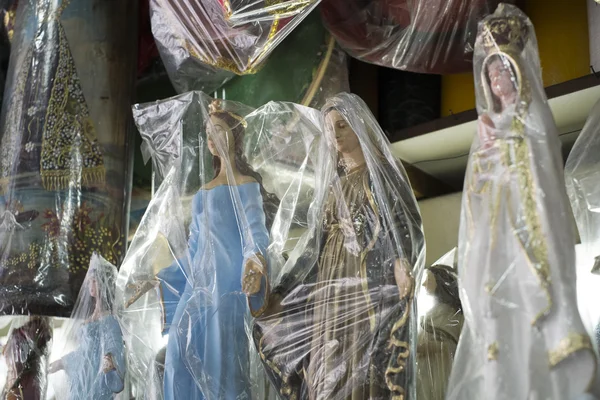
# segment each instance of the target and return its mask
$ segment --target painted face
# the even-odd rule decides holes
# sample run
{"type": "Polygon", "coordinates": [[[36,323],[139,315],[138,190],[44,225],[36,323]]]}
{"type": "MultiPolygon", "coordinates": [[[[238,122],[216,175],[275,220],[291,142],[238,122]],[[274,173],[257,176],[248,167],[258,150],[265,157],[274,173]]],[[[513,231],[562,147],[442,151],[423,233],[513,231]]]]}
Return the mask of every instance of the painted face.
{"type": "Polygon", "coordinates": [[[234,141],[233,134],[230,127],[222,120],[212,115],[208,124],[207,125],[207,143],[210,153],[214,156],[219,156],[218,148],[221,147],[230,151],[232,150],[234,141]],[[217,147],[218,143],[220,147],[217,147]]]}
{"type": "Polygon", "coordinates": [[[359,139],[348,123],[340,113],[336,110],[332,110],[327,115],[327,121],[338,151],[343,154],[347,154],[352,152],[357,149],[360,145],[359,139]]]}
{"type": "Polygon", "coordinates": [[[423,284],[423,286],[427,292],[427,293],[431,295],[435,294],[435,293],[437,286],[437,282],[432,272],[426,269],[425,274],[425,278],[423,284]]]}
{"type": "Polygon", "coordinates": [[[499,98],[506,98],[515,94],[517,90],[517,82],[509,63],[501,58],[496,58],[489,64],[487,73],[490,83],[490,87],[493,94],[499,98]]]}
{"type": "Polygon", "coordinates": [[[91,297],[96,298],[98,294],[97,280],[94,278],[90,280],[90,285],[89,289],[90,295],[91,297]]]}

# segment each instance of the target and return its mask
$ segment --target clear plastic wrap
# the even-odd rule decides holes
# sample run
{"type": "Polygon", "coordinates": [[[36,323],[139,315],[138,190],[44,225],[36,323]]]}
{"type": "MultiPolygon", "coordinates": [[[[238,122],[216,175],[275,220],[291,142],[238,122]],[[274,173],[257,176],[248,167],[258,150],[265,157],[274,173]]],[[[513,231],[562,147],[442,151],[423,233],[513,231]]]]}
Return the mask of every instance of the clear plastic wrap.
{"type": "Polygon", "coordinates": [[[285,40],[285,44],[276,48],[260,70],[253,74],[233,78],[215,92],[215,97],[242,102],[253,107],[259,107],[270,101],[289,101],[303,105],[318,108],[325,104],[327,98],[344,91],[349,91],[347,55],[336,44],[334,39],[327,31],[323,25],[319,14],[315,12],[310,14],[285,40]]]}
{"type": "Polygon", "coordinates": [[[135,34],[131,35],[137,13],[133,1],[110,2],[90,0],[32,0],[20,1],[17,9],[9,72],[0,126],[0,313],[54,315],[69,316],[93,252],[97,252],[113,263],[120,263],[125,247],[130,181],[129,168],[130,108],[135,68],[135,34]]]}
{"type": "Polygon", "coordinates": [[[269,54],[309,13],[316,3],[302,10],[292,17],[276,17],[270,20],[256,21],[234,26],[227,20],[224,4],[218,0],[151,0],[152,29],[160,54],[175,88],[180,94],[189,90],[202,90],[206,92],[212,92],[235,75],[252,74],[259,70],[269,54]]]}
{"type": "Polygon", "coordinates": [[[125,387],[126,369],[124,340],[119,323],[118,304],[115,304],[115,296],[117,273],[116,267],[99,256],[94,254],[91,259],[89,267],[70,319],[63,325],[60,336],[55,339],[60,350],[58,354],[51,355],[53,360],[48,369],[48,374],[56,374],[54,381],[54,391],[61,398],[72,400],[81,399],[112,400],[116,394],[121,393],[125,387]]]}
{"type": "Polygon", "coordinates": [[[577,262],[579,277],[578,282],[581,313],[590,334],[594,337],[597,348],[600,344],[600,307],[598,307],[598,289],[600,282],[600,140],[600,101],[594,107],[569,156],[565,168],[566,186],[581,240],[581,245],[577,255],[577,262]]]}
{"type": "Polygon", "coordinates": [[[323,132],[316,171],[316,186],[308,218],[308,228],[287,258],[280,279],[275,279],[268,310],[256,320],[253,331],[255,343],[271,380],[281,399],[329,399],[368,398],[373,399],[414,398],[416,393],[416,349],[417,325],[414,281],[419,282],[424,260],[424,240],[418,208],[406,175],[401,165],[392,155],[386,138],[364,102],[354,95],[341,94],[328,100],[322,111],[323,132]]]}
{"type": "Polygon", "coordinates": [[[268,393],[267,380],[251,340],[250,330],[253,317],[261,315],[267,305],[272,280],[285,260],[284,254],[297,229],[305,227],[314,179],[311,155],[318,136],[319,115],[317,111],[289,103],[270,103],[258,110],[234,102],[215,100],[200,92],[191,92],[170,99],[134,107],[134,117],[145,142],[144,153],[152,159],[157,191],[134,238],[123,266],[119,282],[127,308],[124,314],[126,330],[132,329],[135,336],[133,346],[143,350],[129,366],[141,381],[149,370],[154,378],[164,375],[163,390],[165,399],[221,399],[264,398],[268,393]],[[135,320],[144,320],[147,328],[143,334],[135,330],[135,320]],[[163,367],[160,360],[163,342],[166,346],[163,367]]]}
{"type": "Polygon", "coordinates": [[[52,342],[52,329],[49,319],[44,317],[31,317],[21,321],[17,319],[13,321],[7,341],[2,348],[2,357],[6,365],[6,380],[0,394],[2,399],[13,400],[45,400],[48,384],[46,371],[48,366],[48,360],[52,342]]]}
{"type": "Polygon", "coordinates": [[[235,24],[254,22],[258,21],[271,20],[278,18],[288,18],[293,17],[309,9],[313,9],[321,0],[215,0],[222,4],[226,19],[235,24]]]}
{"type": "Polygon", "coordinates": [[[565,189],[558,133],[543,88],[536,36],[530,20],[517,7],[501,4],[494,14],[481,21],[475,46],[474,65],[477,92],[478,132],[472,147],[465,181],[459,237],[459,271],[460,293],[465,319],[448,390],[447,400],[480,399],[574,399],[586,392],[595,375],[596,359],[590,338],[585,329],[577,308],[575,248],[567,195],[565,189]]]}
{"type": "Polygon", "coordinates": [[[421,284],[423,288],[417,297],[417,304],[419,315],[419,323],[417,345],[417,400],[444,400],[457,346],[464,321],[458,287],[458,273],[456,263],[456,247],[431,266],[426,268],[421,284]]]}
{"type": "Polygon", "coordinates": [[[447,74],[468,71],[471,67],[473,45],[479,20],[494,10],[501,0],[328,0],[322,2],[321,11],[326,25],[342,47],[352,56],[364,61],[387,67],[416,72],[447,74]]]}

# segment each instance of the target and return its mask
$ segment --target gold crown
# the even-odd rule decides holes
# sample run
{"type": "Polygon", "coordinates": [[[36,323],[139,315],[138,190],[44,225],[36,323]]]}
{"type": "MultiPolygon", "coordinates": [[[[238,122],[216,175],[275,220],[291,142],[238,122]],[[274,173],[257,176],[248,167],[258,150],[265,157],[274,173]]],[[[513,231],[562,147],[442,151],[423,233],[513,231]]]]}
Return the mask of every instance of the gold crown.
{"type": "Polygon", "coordinates": [[[239,115],[229,111],[225,110],[224,106],[223,101],[219,99],[214,99],[209,105],[209,116],[218,113],[226,113],[234,119],[240,122],[245,129],[247,127],[247,123],[245,119],[239,115]]]}
{"type": "Polygon", "coordinates": [[[500,17],[490,17],[486,19],[482,26],[481,31],[483,45],[486,53],[490,53],[500,51],[511,54],[516,55],[520,54],[524,48],[529,36],[529,29],[528,25],[524,19],[516,16],[504,16],[500,17]]]}

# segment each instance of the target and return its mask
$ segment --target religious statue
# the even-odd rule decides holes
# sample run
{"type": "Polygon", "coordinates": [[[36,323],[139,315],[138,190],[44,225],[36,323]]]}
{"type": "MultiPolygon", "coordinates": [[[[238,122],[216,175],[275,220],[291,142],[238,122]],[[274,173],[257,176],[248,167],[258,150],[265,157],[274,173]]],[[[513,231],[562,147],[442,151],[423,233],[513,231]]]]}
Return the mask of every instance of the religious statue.
{"type": "MultiPolygon", "coordinates": [[[[63,355],[49,366],[49,373],[54,374],[61,370],[65,372],[67,388],[65,392],[69,400],[89,399],[110,400],[124,389],[126,367],[124,342],[114,301],[117,268],[97,255],[93,255],[91,262],[70,320],[64,329],[67,347],[75,346],[71,351],[63,355]]],[[[58,394],[62,392],[62,387],[59,386],[58,394]]]]}
{"type": "Polygon", "coordinates": [[[449,400],[483,398],[492,400],[525,399],[574,399],[586,392],[595,376],[596,357],[578,311],[575,280],[575,249],[563,176],[559,137],[543,88],[535,33],[531,22],[517,7],[501,4],[495,12],[480,23],[474,58],[479,118],[477,135],[473,144],[465,180],[459,239],[459,280],[465,321],[456,356],[447,396],[449,400]]]}
{"type": "Polygon", "coordinates": [[[354,95],[341,94],[328,100],[323,109],[323,134],[316,172],[316,189],[309,220],[309,229],[289,256],[281,280],[273,289],[267,310],[256,321],[253,331],[256,345],[266,370],[279,394],[283,399],[339,400],[362,399],[399,399],[414,398],[416,375],[416,326],[414,292],[424,259],[424,240],[419,211],[403,167],[392,155],[386,138],[364,102],[354,95]]]}
{"type": "MultiPolygon", "coordinates": [[[[192,199],[192,219],[189,229],[188,256],[159,272],[155,281],[145,281],[134,284],[136,291],[127,303],[127,308],[153,287],[157,287],[161,297],[165,332],[169,334],[164,367],[164,399],[225,399],[252,398],[252,387],[250,375],[250,340],[246,332],[247,318],[260,315],[266,307],[269,294],[269,271],[265,256],[269,241],[268,229],[278,206],[278,199],[264,189],[261,176],[247,162],[243,150],[246,122],[243,116],[227,108],[225,102],[216,99],[210,104],[204,127],[206,131],[206,147],[211,155],[213,176],[205,181],[192,199]]],[[[204,137],[200,146],[203,158],[204,137]]]]}

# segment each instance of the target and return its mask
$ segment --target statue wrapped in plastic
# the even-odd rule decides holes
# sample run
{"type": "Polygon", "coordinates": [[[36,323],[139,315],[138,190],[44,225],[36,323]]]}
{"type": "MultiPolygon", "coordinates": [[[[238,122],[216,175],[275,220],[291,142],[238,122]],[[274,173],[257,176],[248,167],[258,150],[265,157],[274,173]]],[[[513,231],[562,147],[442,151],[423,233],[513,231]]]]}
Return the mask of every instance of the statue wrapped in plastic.
{"type": "Polygon", "coordinates": [[[416,306],[414,301],[415,281],[419,282],[424,260],[424,241],[419,210],[403,167],[392,155],[386,138],[364,102],[354,95],[341,94],[328,100],[322,111],[323,132],[316,170],[316,188],[308,219],[308,228],[290,254],[279,280],[275,281],[268,308],[256,321],[253,329],[254,339],[264,365],[281,399],[320,399],[324,400],[414,398],[416,388],[416,306]]]}
{"type": "Polygon", "coordinates": [[[7,342],[2,349],[2,354],[7,367],[6,381],[1,394],[1,399],[20,400],[45,400],[48,385],[47,374],[48,360],[52,343],[53,332],[48,318],[42,317],[31,317],[23,324],[12,328],[7,342]]]}
{"type": "Polygon", "coordinates": [[[591,341],[583,325],[577,306],[574,236],[571,227],[568,200],[565,190],[558,133],[543,89],[536,37],[531,21],[516,6],[500,5],[495,13],[481,21],[475,48],[474,66],[477,92],[478,132],[472,147],[465,181],[459,237],[459,279],[465,322],[453,368],[447,399],[451,400],[483,398],[492,400],[525,399],[574,399],[586,392],[595,376],[596,360],[591,341]]]}
{"type": "Polygon", "coordinates": [[[127,223],[127,206],[131,183],[128,173],[128,114],[133,88],[135,35],[128,35],[128,30],[135,26],[135,2],[112,2],[56,0],[18,1],[7,87],[0,123],[0,313],[68,316],[74,304],[93,252],[97,252],[114,264],[120,263],[124,251],[127,223]]]}
{"type": "Polygon", "coordinates": [[[271,19],[251,21],[237,25],[228,20],[228,0],[151,0],[152,31],[157,43],[160,54],[175,89],[180,93],[192,90],[214,91],[235,75],[253,74],[261,68],[263,63],[275,47],[307,16],[317,3],[315,2],[299,10],[291,17],[276,15],[271,19]]]}
{"type": "Polygon", "coordinates": [[[117,273],[116,267],[97,255],[93,255],[91,262],[70,320],[66,323],[58,340],[64,340],[63,349],[59,358],[50,365],[48,373],[62,376],[56,378],[55,393],[68,394],[66,398],[70,400],[84,399],[110,400],[124,389],[126,371],[124,342],[118,319],[117,305],[114,303],[117,273]]]}
{"type": "MultiPolygon", "coordinates": [[[[352,56],[364,61],[387,67],[416,72],[444,74],[463,72],[470,70],[477,24],[480,19],[494,10],[501,0],[327,0],[322,3],[321,9],[325,24],[341,46],[352,56]]],[[[508,0],[504,3],[515,3],[508,0]]]]}
{"type": "Polygon", "coordinates": [[[565,168],[566,186],[581,240],[581,247],[577,253],[578,281],[578,290],[581,313],[589,333],[595,338],[596,346],[600,346],[600,309],[598,301],[598,288],[600,286],[600,157],[598,151],[600,151],[600,101],[594,107],[569,156],[565,168]]]}
{"type": "Polygon", "coordinates": [[[221,3],[227,19],[233,23],[236,24],[266,20],[272,20],[276,18],[287,18],[292,17],[309,8],[311,9],[315,6],[319,4],[320,0],[216,0],[221,3]]]}
{"type": "Polygon", "coordinates": [[[417,346],[417,400],[444,400],[464,319],[459,295],[456,262],[456,247],[431,266],[426,268],[422,281],[422,289],[417,298],[417,307],[419,314],[419,326],[417,346]]]}
{"type": "MultiPolygon", "coordinates": [[[[287,226],[293,223],[297,204],[309,204],[303,197],[304,182],[295,175],[285,176],[286,163],[307,165],[304,146],[311,146],[311,136],[286,134],[286,127],[315,126],[316,117],[307,119],[293,107],[285,104],[272,104],[264,107],[264,112],[230,101],[216,101],[200,92],[191,92],[153,104],[134,106],[134,116],[145,142],[145,153],[152,157],[158,191],[149,209],[174,215],[170,222],[149,213],[142,223],[128,253],[137,258],[125,261],[122,285],[129,314],[145,313],[149,306],[162,310],[163,334],[167,335],[163,390],[165,399],[189,399],[262,398],[266,380],[260,362],[253,358],[252,342],[249,334],[252,318],[262,314],[267,305],[273,268],[281,261],[268,262],[270,248],[287,245],[287,226]],[[144,263],[143,249],[159,236],[151,233],[156,229],[167,244],[166,253],[176,256],[165,269],[162,264],[157,271],[144,263]],[[283,236],[270,243],[270,229],[275,226],[282,227],[283,236]],[[262,177],[273,174],[283,179],[267,183],[262,177]],[[169,200],[168,209],[161,209],[159,195],[169,200]],[[189,232],[186,246],[184,233],[187,224],[189,232]],[[277,115],[276,119],[268,120],[264,115],[277,115]],[[274,160],[282,167],[277,171],[274,160]],[[275,144],[283,151],[276,153],[275,144]],[[288,205],[280,212],[280,204],[288,205]]],[[[154,350],[161,346],[148,339],[146,358],[135,361],[143,365],[153,364],[154,350]]],[[[133,329],[136,315],[126,315],[124,325],[133,329]]],[[[144,370],[134,365],[136,371],[144,370]]]]}

